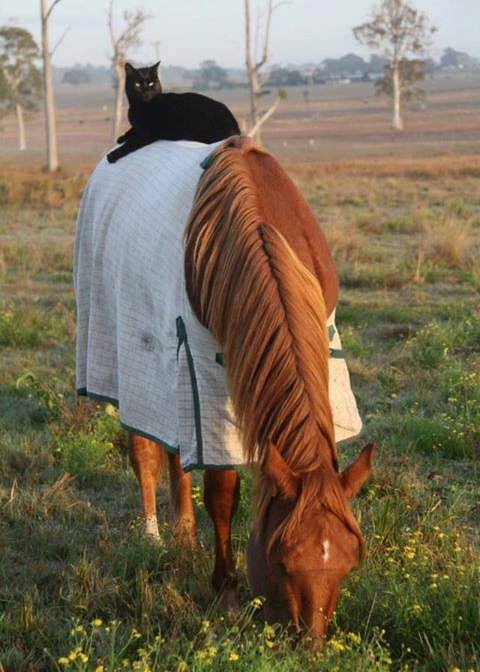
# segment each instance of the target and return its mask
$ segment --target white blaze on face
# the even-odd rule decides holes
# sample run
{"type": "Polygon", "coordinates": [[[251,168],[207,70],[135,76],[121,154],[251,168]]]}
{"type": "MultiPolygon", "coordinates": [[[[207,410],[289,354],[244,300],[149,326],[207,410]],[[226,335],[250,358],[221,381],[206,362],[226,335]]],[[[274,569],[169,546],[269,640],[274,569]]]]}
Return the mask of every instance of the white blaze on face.
{"type": "Polygon", "coordinates": [[[330,541],[326,538],[322,543],[322,549],[323,553],[322,555],[322,559],[325,563],[329,560],[330,556],[330,541]]]}

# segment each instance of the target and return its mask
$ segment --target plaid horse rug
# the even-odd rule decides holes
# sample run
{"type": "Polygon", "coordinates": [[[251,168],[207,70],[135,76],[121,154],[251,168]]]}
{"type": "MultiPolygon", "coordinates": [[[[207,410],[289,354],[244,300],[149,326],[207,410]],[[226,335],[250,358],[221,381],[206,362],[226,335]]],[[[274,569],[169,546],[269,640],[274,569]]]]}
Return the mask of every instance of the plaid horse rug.
{"type": "MultiPolygon", "coordinates": [[[[103,159],[92,174],[83,197],[78,217],[74,261],[74,280],[77,309],[76,380],[78,393],[116,404],[124,427],[138,434],[159,442],[170,451],[179,453],[183,469],[229,468],[245,463],[218,346],[209,332],[198,322],[190,306],[185,289],[183,236],[202,169],[201,164],[216,146],[184,141],[158,141],[112,164],[103,159]]],[[[331,342],[330,393],[337,442],[358,435],[362,425],[351,388],[347,366],[341,355],[341,345],[332,315],[329,324],[331,342]]]]}

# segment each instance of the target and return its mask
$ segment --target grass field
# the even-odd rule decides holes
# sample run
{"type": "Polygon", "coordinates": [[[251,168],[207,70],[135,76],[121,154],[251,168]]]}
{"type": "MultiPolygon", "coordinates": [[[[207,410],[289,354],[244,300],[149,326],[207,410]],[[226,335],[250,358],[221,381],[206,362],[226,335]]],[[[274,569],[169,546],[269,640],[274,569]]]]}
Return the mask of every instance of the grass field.
{"type": "MultiPolygon", "coordinates": [[[[44,155],[40,116],[28,119],[29,152],[20,159],[15,153],[15,128],[11,118],[3,121],[0,179],[0,672],[162,670],[370,672],[391,670],[480,671],[480,485],[478,460],[480,449],[480,93],[477,84],[460,79],[430,82],[428,110],[411,112],[402,140],[392,137],[386,105],[363,85],[317,88],[307,109],[299,91],[289,93],[288,102],[265,130],[265,143],[278,153],[308,198],[328,236],[340,272],[342,287],[337,319],[365,426],[361,440],[340,450],[341,463],[346,466],[366,440],[375,439],[380,447],[374,476],[353,506],[366,536],[368,553],[363,566],[346,580],[326,649],[314,654],[302,646],[293,649],[281,631],[265,626],[248,592],[245,577],[245,550],[250,526],[251,476],[243,472],[241,505],[235,521],[234,542],[240,570],[243,611],[234,619],[222,616],[210,587],[213,533],[201,499],[201,474],[195,474],[195,504],[198,516],[200,544],[194,555],[177,545],[169,534],[166,483],[161,484],[158,495],[163,536],[160,548],[143,540],[139,496],[115,409],[88,402],[77,404],[73,393],[75,317],[71,275],[75,215],[88,170],[109,144],[108,91],[60,100],[59,129],[62,170],[52,178],[39,170],[44,155]]],[[[244,100],[228,100],[242,115],[244,100]]]]}
{"type": "Polygon", "coordinates": [[[479,158],[289,165],[289,169],[306,194],[326,230],[340,270],[342,285],[338,321],[366,428],[362,440],[341,450],[341,464],[347,464],[366,439],[377,440],[380,449],[374,476],[354,506],[366,536],[368,554],[363,567],[346,580],[327,647],[314,655],[301,646],[293,651],[280,631],[264,625],[245,585],[245,554],[251,502],[250,475],[243,474],[241,506],[235,522],[234,541],[240,568],[243,611],[235,620],[222,617],[208,583],[212,564],[212,531],[201,499],[201,475],[196,475],[195,498],[201,543],[194,556],[177,546],[169,535],[166,484],[159,489],[160,516],[164,524],[162,545],[157,549],[142,539],[137,486],[127,460],[124,437],[113,408],[74,402],[74,304],[71,282],[71,250],[75,213],[84,178],[63,173],[52,179],[38,173],[12,172],[0,176],[0,270],[1,278],[0,331],[0,670],[11,672],[50,670],[282,670],[368,671],[373,670],[480,670],[480,588],[478,455],[480,448],[480,227],[479,158]]]}

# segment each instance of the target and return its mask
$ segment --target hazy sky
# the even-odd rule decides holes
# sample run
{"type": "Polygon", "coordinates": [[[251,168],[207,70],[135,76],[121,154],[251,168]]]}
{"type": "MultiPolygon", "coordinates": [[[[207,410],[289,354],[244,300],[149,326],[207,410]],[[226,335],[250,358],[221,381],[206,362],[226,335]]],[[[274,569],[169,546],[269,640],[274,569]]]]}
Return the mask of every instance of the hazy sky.
{"type": "MultiPolygon", "coordinates": [[[[160,56],[165,65],[197,66],[205,58],[213,58],[223,65],[234,67],[243,65],[243,0],[116,0],[115,4],[118,21],[124,10],[140,6],[153,15],[144,33],[144,46],[132,54],[132,60],[139,62],[151,61],[154,56],[153,41],[160,41],[160,56]]],[[[366,53],[353,39],[351,28],[366,18],[374,4],[373,0],[292,0],[278,8],[274,18],[271,48],[271,61],[280,63],[320,62],[324,57],[342,55],[353,50],[362,54],[366,53]]],[[[89,62],[96,64],[106,64],[109,52],[106,18],[107,0],[62,0],[52,15],[51,39],[53,44],[67,26],[71,29],[55,55],[54,64],[61,65],[89,62]]],[[[415,6],[427,12],[438,29],[431,53],[437,58],[447,45],[480,57],[480,0],[415,0],[415,6]]],[[[0,0],[0,24],[12,22],[26,27],[39,37],[39,0],[0,0]]],[[[260,7],[265,6],[265,0],[253,0],[260,7]]]]}

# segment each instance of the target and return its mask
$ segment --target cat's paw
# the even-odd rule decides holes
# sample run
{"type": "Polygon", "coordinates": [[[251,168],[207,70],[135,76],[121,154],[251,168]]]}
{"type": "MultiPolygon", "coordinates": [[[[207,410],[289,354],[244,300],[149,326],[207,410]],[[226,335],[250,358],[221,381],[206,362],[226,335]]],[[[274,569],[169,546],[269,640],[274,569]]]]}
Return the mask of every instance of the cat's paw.
{"type": "Polygon", "coordinates": [[[108,154],[107,155],[107,161],[112,164],[116,162],[117,161],[119,157],[117,155],[115,151],[113,151],[108,154]]]}

